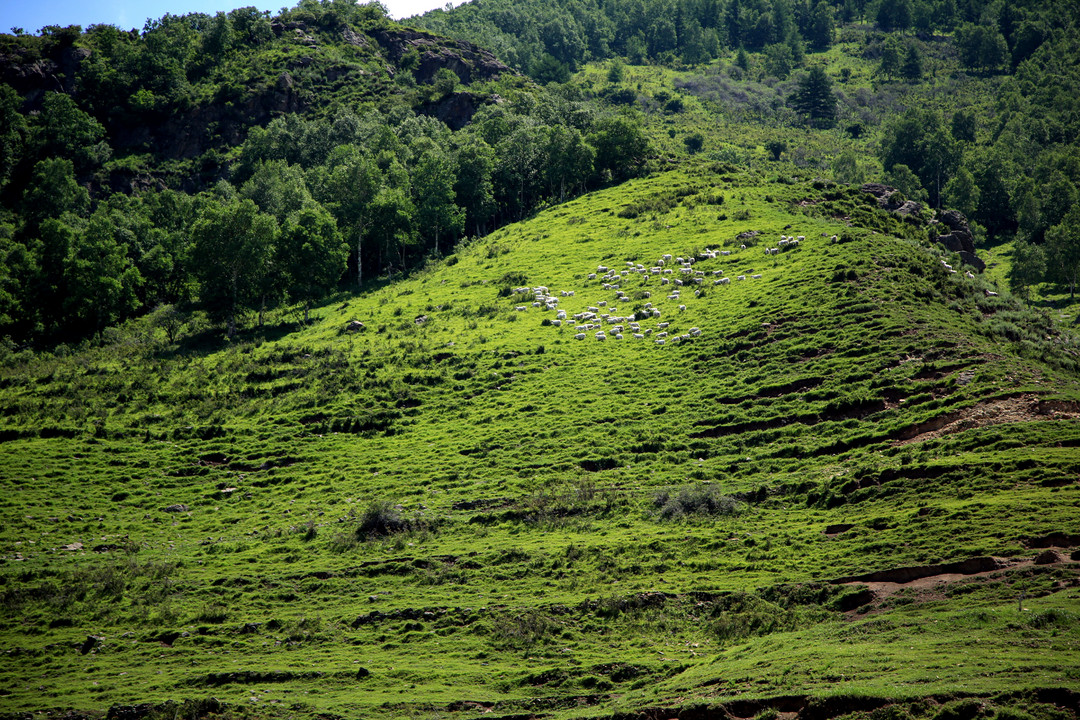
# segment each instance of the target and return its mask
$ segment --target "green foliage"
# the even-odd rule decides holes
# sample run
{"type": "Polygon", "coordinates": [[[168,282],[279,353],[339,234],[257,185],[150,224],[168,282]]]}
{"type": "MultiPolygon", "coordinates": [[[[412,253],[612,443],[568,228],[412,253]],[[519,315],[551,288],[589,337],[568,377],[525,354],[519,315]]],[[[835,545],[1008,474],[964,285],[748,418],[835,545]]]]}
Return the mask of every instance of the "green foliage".
{"type": "Polygon", "coordinates": [[[263,280],[270,277],[270,261],[278,232],[278,224],[272,216],[262,213],[251,199],[228,199],[221,201],[207,198],[204,202],[198,218],[192,227],[193,241],[190,262],[194,276],[198,279],[200,299],[212,315],[226,320],[228,336],[236,332],[238,313],[255,306],[266,292],[263,280]]]}
{"type": "Polygon", "coordinates": [[[956,42],[960,55],[961,60],[967,67],[987,72],[999,69],[1008,60],[1008,47],[1004,37],[996,28],[979,24],[967,23],[956,30],[956,42]]]}
{"type": "Polygon", "coordinates": [[[943,202],[950,207],[958,210],[968,217],[973,217],[979,204],[980,196],[979,188],[972,174],[965,168],[961,167],[946,184],[943,190],[943,202]]]}
{"type": "Polygon", "coordinates": [[[916,174],[906,164],[898,163],[891,168],[885,175],[885,182],[899,190],[905,197],[913,200],[926,202],[927,194],[916,174]]]}
{"type": "Polygon", "coordinates": [[[676,490],[662,490],[653,497],[653,504],[659,519],[670,521],[696,515],[711,516],[720,516],[733,515],[742,511],[744,504],[735,498],[721,493],[720,489],[713,485],[693,485],[680,488],[676,490]]]}
{"type": "Polygon", "coordinates": [[[1080,280],[1080,205],[1074,204],[1059,224],[1049,229],[1046,234],[1046,260],[1050,278],[1066,285],[1070,293],[1070,297],[1074,297],[1077,285],[1080,280]]]}
{"type": "Polygon", "coordinates": [[[704,136],[700,133],[692,133],[683,138],[684,145],[689,153],[693,154],[701,151],[704,145],[704,136]]]}
{"type": "Polygon", "coordinates": [[[916,44],[912,43],[907,46],[905,53],[904,59],[899,69],[899,73],[907,82],[912,83],[920,81],[923,76],[923,61],[922,54],[916,44]]]}
{"type": "Polygon", "coordinates": [[[292,297],[304,303],[306,323],[310,305],[336,286],[345,270],[348,250],[332,216],[320,206],[312,204],[290,214],[284,221],[275,249],[275,264],[284,275],[287,291],[292,297]]]}
{"type": "Polygon", "coordinates": [[[798,78],[796,88],[789,99],[789,103],[795,111],[806,118],[808,124],[814,127],[827,128],[835,125],[837,114],[837,105],[832,80],[821,66],[815,66],[798,78]]]}
{"type": "Polygon", "coordinates": [[[1046,253],[1043,247],[1019,240],[1014,243],[1013,250],[1013,258],[1008,277],[1011,288],[1022,296],[1028,296],[1030,287],[1043,281],[1045,277],[1047,266],[1047,260],[1046,253]]]}

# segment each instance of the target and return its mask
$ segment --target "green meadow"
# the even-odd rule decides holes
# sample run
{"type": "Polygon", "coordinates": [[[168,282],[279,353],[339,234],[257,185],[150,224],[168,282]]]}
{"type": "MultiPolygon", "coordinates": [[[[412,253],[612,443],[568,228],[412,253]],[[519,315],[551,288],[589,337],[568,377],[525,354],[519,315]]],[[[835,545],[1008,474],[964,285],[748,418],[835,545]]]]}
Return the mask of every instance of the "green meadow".
{"type": "Polygon", "coordinates": [[[835,717],[1048,720],[1075,717],[1080,679],[1080,483],[1080,387],[1076,338],[1046,312],[1015,298],[993,274],[971,276],[934,241],[928,214],[903,220],[877,208],[868,194],[797,169],[769,174],[704,161],[583,196],[467,244],[404,278],[332,299],[302,325],[299,310],[281,311],[229,340],[195,319],[170,338],[145,317],[106,333],[101,342],[50,353],[8,352],[0,369],[0,648],[0,711],[13,718],[69,709],[84,716],[397,718],[552,717],[835,717]],[[533,306],[538,286],[557,299],[557,311],[533,306]],[[772,255],[781,235],[805,238],[772,255]]]}

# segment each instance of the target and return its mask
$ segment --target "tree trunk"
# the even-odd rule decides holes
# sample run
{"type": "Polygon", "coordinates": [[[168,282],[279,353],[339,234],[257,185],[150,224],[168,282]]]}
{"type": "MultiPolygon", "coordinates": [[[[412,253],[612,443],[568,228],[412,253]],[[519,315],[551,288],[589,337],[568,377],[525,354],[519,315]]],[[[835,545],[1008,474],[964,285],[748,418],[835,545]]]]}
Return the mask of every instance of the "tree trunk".
{"type": "Polygon", "coordinates": [[[357,275],[357,284],[358,290],[362,285],[362,270],[361,237],[359,233],[358,234],[356,243],[357,251],[356,265],[357,275]]]}

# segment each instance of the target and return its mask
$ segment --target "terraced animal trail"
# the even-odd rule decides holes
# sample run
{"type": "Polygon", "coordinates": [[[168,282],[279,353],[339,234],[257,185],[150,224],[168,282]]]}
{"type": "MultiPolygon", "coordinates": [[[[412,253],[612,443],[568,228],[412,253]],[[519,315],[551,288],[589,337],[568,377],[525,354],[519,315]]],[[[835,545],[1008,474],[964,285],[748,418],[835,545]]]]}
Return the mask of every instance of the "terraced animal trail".
{"type": "Polygon", "coordinates": [[[930,240],[930,217],[900,220],[859,190],[819,182],[775,181],[718,166],[664,174],[577,199],[470,245],[409,278],[317,308],[310,327],[283,322],[225,343],[211,333],[170,344],[147,327],[129,326],[108,344],[55,356],[9,355],[0,370],[0,518],[1,711],[124,717],[756,717],[1075,718],[1080,665],[1078,354],[1075,339],[981,277],[947,271],[959,262],[930,240]],[[675,205],[651,211],[641,200],[674,192],[675,205]],[[798,246],[767,254],[784,237],[801,236],[798,246]],[[866,227],[844,224],[843,217],[869,218],[866,227]]]}

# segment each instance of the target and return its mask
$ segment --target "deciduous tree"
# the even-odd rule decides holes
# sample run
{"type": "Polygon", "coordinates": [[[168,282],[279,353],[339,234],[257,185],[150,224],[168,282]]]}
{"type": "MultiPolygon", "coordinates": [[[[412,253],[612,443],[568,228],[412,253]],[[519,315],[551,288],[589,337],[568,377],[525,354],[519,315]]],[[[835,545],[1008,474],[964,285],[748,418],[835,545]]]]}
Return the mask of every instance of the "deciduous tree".
{"type": "Polygon", "coordinates": [[[200,287],[200,300],[212,316],[227,321],[227,336],[233,336],[237,326],[237,313],[252,306],[261,296],[261,282],[269,274],[274,245],[278,232],[278,225],[273,217],[261,212],[253,201],[247,198],[222,201],[208,198],[204,200],[200,214],[191,231],[193,242],[190,265],[200,287]]]}

